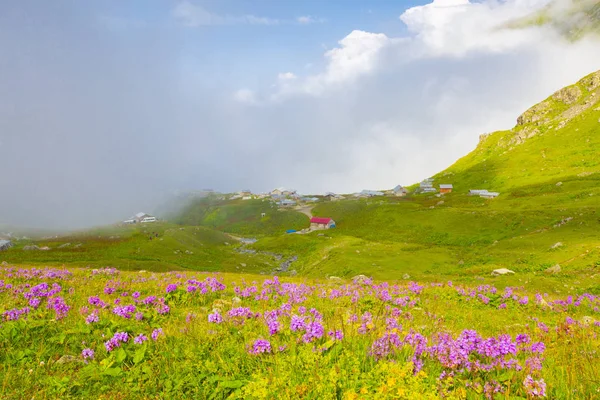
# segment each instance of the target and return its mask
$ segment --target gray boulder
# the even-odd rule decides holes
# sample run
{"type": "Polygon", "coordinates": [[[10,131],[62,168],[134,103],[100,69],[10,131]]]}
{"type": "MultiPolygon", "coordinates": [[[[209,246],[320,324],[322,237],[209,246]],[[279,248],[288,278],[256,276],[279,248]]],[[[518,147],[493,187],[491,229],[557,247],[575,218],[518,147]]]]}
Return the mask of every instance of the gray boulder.
{"type": "Polygon", "coordinates": [[[493,270],[491,274],[493,275],[491,276],[498,276],[514,274],[515,272],[506,268],[501,268],[499,269],[493,270]]]}
{"type": "Polygon", "coordinates": [[[555,265],[545,270],[545,273],[550,274],[556,274],[560,272],[561,272],[561,266],[558,264],[555,265]]]}

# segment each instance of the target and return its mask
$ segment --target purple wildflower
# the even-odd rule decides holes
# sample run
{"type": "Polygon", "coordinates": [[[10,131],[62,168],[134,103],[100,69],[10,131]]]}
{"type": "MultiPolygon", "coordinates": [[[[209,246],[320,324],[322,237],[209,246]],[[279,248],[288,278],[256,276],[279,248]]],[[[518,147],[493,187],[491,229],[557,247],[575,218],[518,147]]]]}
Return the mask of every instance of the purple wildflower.
{"type": "Polygon", "coordinates": [[[91,324],[99,321],[98,311],[96,310],[95,309],[92,313],[87,316],[85,320],[86,324],[91,324]]]}
{"type": "Polygon", "coordinates": [[[141,344],[149,339],[143,334],[140,334],[134,338],[134,343],[137,344],[141,344]]]}
{"type": "Polygon", "coordinates": [[[537,353],[541,353],[540,354],[544,352],[546,348],[545,344],[542,342],[536,342],[532,344],[531,348],[531,352],[537,353]]]}
{"type": "Polygon", "coordinates": [[[253,344],[251,350],[250,348],[249,353],[257,355],[259,354],[266,353],[271,353],[271,345],[269,341],[262,339],[257,339],[253,344]]]}
{"type": "Polygon", "coordinates": [[[164,335],[164,333],[162,329],[160,328],[156,328],[158,329],[154,329],[151,335],[151,338],[155,341],[159,338],[157,337],[164,335]]]}
{"type": "Polygon", "coordinates": [[[87,348],[83,350],[81,354],[84,359],[85,360],[91,359],[90,360],[94,359],[94,354],[95,356],[94,350],[90,349],[91,348],[87,348]]]}
{"type": "Polygon", "coordinates": [[[166,293],[170,293],[177,290],[177,285],[175,284],[169,284],[166,288],[166,293]]]}
{"type": "Polygon", "coordinates": [[[221,315],[218,311],[219,310],[215,310],[214,312],[208,315],[208,322],[210,323],[214,323],[218,324],[222,322],[223,320],[223,319],[221,315]]]}
{"type": "Polygon", "coordinates": [[[523,382],[523,384],[528,395],[535,397],[546,397],[546,385],[543,379],[537,380],[537,381],[532,378],[531,375],[527,375],[527,376],[523,382]]]}

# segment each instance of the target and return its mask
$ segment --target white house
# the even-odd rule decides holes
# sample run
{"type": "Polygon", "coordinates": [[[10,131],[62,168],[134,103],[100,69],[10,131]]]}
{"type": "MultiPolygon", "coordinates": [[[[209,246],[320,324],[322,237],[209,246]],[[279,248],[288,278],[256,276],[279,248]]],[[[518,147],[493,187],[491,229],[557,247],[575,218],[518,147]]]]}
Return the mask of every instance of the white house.
{"type": "Polygon", "coordinates": [[[491,192],[485,191],[485,192],[480,194],[480,197],[485,198],[494,198],[500,195],[499,194],[498,192],[491,192]]]}
{"type": "Polygon", "coordinates": [[[144,222],[154,222],[157,220],[155,217],[148,214],[147,213],[139,212],[132,217],[128,219],[123,221],[124,224],[132,224],[144,222]]]}
{"type": "Polygon", "coordinates": [[[477,195],[483,198],[494,198],[499,196],[499,193],[497,192],[490,192],[487,190],[470,190],[469,193],[469,195],[477,195]]]}

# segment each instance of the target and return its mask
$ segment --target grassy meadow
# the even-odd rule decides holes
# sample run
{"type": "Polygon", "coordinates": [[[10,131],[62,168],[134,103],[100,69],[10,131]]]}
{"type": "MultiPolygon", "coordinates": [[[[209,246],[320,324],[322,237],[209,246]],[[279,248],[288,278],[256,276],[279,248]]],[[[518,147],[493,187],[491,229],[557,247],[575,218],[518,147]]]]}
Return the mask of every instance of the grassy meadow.
{"type": "Polygon", "coordinates": [[[255,275],[206,272],[178,272],[160,273],[81,268],[21,268],[5,265],[0,268],[0,397],[4,399],[90,398],[107,399],[199,398],[216,399],[365,399],[369,398],[426,399],[527,399],[538,398],[583,399],[600,398],[600,382],[597,372],[600,297],[589,294],[558,296],[511,286],[500,289],[492,285],[465,286],[448,281],[419,284],[413,281],[377,282],[362,276],[352,280],[262,277],[255,275]]]}

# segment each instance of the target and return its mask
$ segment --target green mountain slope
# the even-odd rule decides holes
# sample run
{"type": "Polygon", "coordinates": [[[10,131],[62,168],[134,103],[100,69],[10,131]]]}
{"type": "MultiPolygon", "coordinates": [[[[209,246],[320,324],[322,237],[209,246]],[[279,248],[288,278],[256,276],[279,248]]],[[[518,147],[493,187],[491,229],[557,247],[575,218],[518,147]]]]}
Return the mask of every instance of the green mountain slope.
{"type": "Polygon", "coordinates": [[[517,125],[511,131],[503,131],[481,136],[479,145],[473,152],[462,158],[449,168],[434,177],[439,180],[454,184],[457,190],[464,191],[471,189],[485,189],[516,194],[536,187],[541,191],[559,191],[545,186],[562,182],[568,182],[572,185],[579,185],[583,188],[595,186],[600,178],[600,158],[597,153],[600,146],[600,71],[586,77],[574,85],[564,88],[519,116],[517,125]]]}
{"type": "Polygon", "coordinates": [[[554,0],[547,5],[544,9],[524,18],[519,19],[509,24],[508,27],[514,29],[521,29],[533,26],[549,26],[570,40],[575,41],[580,39],[589,34],[600,34],[600,3],[596,0],[572,0],[568,3],[562,0],[554,0]]]}

